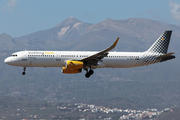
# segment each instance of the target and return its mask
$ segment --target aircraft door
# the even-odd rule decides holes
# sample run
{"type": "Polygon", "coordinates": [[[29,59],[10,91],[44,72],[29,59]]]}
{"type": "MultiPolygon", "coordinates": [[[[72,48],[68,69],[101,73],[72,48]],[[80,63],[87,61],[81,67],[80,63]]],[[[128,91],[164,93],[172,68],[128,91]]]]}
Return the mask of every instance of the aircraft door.
{"type": "Polygon", "coordinates": [[[58,52],[56,55],[56,61],[59,62],[60,62],[61,58],[60,59],[60,54],[58,52]]]}
{"type": "Polygon", "coordinates": [[[25,61],[26,61],[28,57],[27,56],[27,52],[25,51],[23,52],[22,53],[22,60],[25,61]]]}

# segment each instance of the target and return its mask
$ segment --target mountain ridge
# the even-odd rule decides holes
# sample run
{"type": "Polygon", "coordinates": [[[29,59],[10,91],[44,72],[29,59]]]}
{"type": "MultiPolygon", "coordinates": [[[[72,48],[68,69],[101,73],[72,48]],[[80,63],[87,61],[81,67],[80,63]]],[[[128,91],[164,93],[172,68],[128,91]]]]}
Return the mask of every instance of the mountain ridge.
{"type": "Polygon", "coordinates": [[[82,23],[82,22],[74,17],[69,17],[67,18],[63,21],[54,27],[58,27],[62,25],[69,25],[77,23],[82,23]]]}
{"type": "MultiPolygon", "coordinates": [[[[72,18],[68,18],[56,26],[48,29],[37,32],[24,36],[16,38],[15,37],[16,42],[24,41],[27,45],[22,48],[23,49],[28,49],[34,45],[38,44],[32,48],[37,49],[39,49],[37,48],[43,49],[42,45],[45,45],[50,51],[50,49],[54,50],[56,49],[61,50],[65,50],[68,46],[72,48],[72,50],[82,50],[80,49],[76,49],[77,47],[73,48],[74,44],[79,43],[82,41],[86,40],[87,41],[91,43],[89,44],[95,44],[92,42],[96,41],[98,43],[102,43],[102,40],[107,41],[111,40],[113,41],[108,43],[110,44],[118,37],[122,38],[122,40],[131,38],[133,42],[139,42],[147,45],[144,46],[148,46],[147,44],[152,44],[159,35],[165,30],[169,28],[175,28],[175,27],[168,24],[162,27],[162,23],[158,21],[151,20],[145,19],[132,18],[124,20],[114,20],[109,18],[103,21],[96,24],[84,23],[77,19],[73,17],[72,18]],[[63,47],[62,45],[57,45],[59,44],[53,45],[58,42],[60,42],[67,45],[67,47],[63,47]],[[28,41],[32,44],[28,46],[28,41]],[[70,20],[70,24],[68,24],[69,22],[70,20]],[[61,48],[63,49],[58,49],[61,48]]],[[[86,48],[89,48],[86,50],[91,50],[89,45],[85,46],[80,46],[86,48]]],[[[179,36],[178,32],[179,30],[176,32],[176,36],[179,36]]],[[[122,41],[122,44],[125,44],[125,41],[122,41]]],[[[102,49],[107,46],[102,46],[101,50],[102,49]]],[[[123,48],[123,51],[128,50],[123,48]]],[[[140,49],[136,50],[140,52],[140,49]]],[[[136,43],[135,46],[137,46],[136,43]]]]}

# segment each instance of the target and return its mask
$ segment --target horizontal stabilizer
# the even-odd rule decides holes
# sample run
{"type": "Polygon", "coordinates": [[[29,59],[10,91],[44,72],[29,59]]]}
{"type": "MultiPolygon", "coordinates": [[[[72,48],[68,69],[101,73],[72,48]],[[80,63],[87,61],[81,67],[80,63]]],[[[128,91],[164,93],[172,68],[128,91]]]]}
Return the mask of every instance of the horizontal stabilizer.
{"type": "Polygon", "coordinates": [[[175,53],[176,52],[170,52],[172,53],[168,53],[157,57],[157,58],[161,58],[160,59],[168,57],[175,53]]]}

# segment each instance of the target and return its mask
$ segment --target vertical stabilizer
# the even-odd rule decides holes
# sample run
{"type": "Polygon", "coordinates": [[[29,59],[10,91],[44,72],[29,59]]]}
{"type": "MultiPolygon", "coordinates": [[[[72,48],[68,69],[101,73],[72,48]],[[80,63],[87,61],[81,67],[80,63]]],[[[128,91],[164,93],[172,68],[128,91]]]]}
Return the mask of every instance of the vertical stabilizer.
{"type": "Polygon", "coordinates": [[[171,30],[169,31],[165,31],[155,42],[148,50],[148,52],[157,53],[161,53],[166,54],[168,49],[169,44],[172,31],[171,30]]]}

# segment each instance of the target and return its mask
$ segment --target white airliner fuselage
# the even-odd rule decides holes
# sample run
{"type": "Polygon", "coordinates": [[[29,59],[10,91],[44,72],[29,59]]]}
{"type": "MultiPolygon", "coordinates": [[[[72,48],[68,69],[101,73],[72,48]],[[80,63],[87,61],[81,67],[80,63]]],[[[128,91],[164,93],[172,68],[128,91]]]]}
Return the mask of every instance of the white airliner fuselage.
{"type": "MultiPolygon", "coordinates": [[[[73,51],[21,51],[19,52],[13,53],[12,56],[11,56],[6,59],[5,58],[5,63],[6,63],[13,66],[17,66],[36,67],[66,67],[66,65],[65,61],[70,60],[77,60],[77,61],[95,54],[99,52],[91,52],[73,51]]],[[[112,68],[126,68],[135,67],[136,63],[138,62],[139,58],[143,57],[143,52],[109,52],[108,56],[103,58],[102,62],[100,61],[99,61],[97,66],[92,66],[92,68],[99,68],[103,67],[112,68]]]]}
{"type": "Polygon", "coordinates": [[[86,75],[85,75],[87,78],[95,72],[91,69],[102,68],[126,68],[137,67],[156,63],[161,62],[175,58],[175,56],[171,55],[175,53],[168,53],[167,55],[167,51],[170,39],[171,33],[173,31],[165,31],[155,42],[147,51],[143,52],[108,52],[111,50],[115,47],[119,39],[119,37],[112,46],[102,51],[92,52],[84,51],[22,51],[13,53],[12,56],[9,57],[4,60],[5,63],[9,65],[16,66],[20,66],[24,68],[24,72],[21,74],[25,75],[26,66],[27,67],[62,67],[62,72],[65,73],[79,73],[83,69],[87,71],[86,75]],[[90,69],[89,71],[87,70],[90,69]]]}

